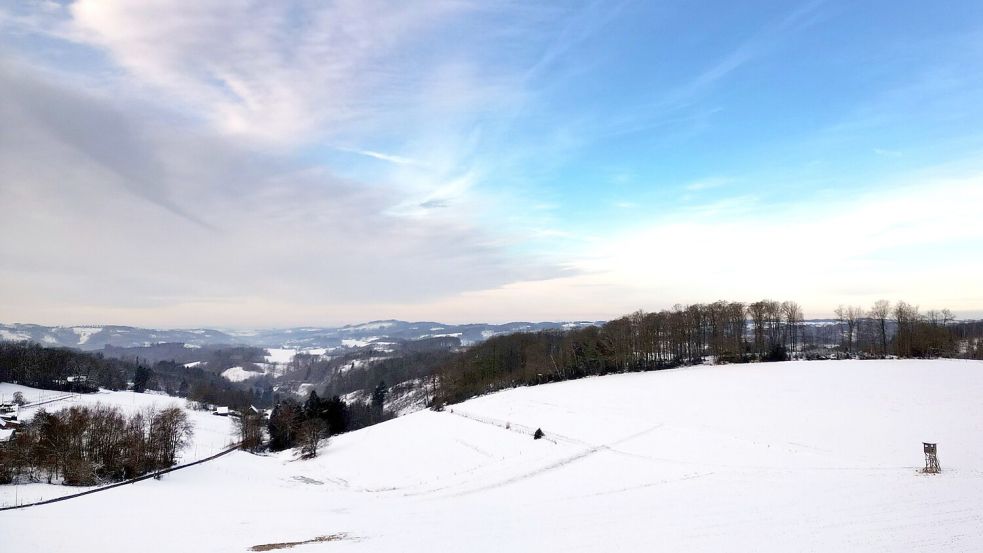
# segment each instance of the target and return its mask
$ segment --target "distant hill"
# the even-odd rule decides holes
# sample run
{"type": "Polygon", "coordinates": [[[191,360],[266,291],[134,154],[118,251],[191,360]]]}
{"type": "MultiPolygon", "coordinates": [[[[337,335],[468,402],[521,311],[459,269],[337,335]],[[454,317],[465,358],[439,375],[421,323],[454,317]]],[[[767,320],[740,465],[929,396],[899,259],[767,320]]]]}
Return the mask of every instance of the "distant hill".
{"type": "Polygon", "coordinates": [[[436,337],[456,337],[465,345],[476,343],[495,335],[563,328],[576,328],[603,323],[595,321],[557,322],[514,322],[502,324],[471,324],[453,325],[435,322],[410,322],[394,320],[383,320],[339,327],[301,327],[282,329],[268,329],[228,331],[212,329],[186,329],[164,330],[125,326],[47,326],[31,324],[0,324],[0,340],[30,341],[49,346],[71,347],[89,351],[102,350],[107,346],[120,347],[141,347],[161,343],[182,343],[194,346],[217,345],[242,345],[279,348],[336,348],[356,346],[385,339],[408,340],[436,337]]]}

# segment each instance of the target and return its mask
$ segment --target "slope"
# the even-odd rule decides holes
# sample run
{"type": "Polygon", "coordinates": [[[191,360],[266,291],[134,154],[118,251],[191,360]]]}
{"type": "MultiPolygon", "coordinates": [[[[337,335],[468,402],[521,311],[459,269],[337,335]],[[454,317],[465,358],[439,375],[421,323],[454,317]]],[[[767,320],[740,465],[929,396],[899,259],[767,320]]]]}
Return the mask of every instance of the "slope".
{"type": "Polygon", "coordinates": [[[238,453],[168,477],[69,502],[0,515],[0,533],[14,550],[73,551],[185,550],[240,551],[295,543],[298,551],[766,551],[966,551],[983,549],[983,377],[983,363],[960,361],[842,361],[704,367],[602,377],[506,391],[468,401],[443,412],[421,412],[333,439],[318,459],[302,462],[287,454],[262,457],[238,453]],[[922,441],[938,441],[943,475],[920,475],[922,441]],[[533,440],[529,433],[541,426],[547,439],[533,440]]]}

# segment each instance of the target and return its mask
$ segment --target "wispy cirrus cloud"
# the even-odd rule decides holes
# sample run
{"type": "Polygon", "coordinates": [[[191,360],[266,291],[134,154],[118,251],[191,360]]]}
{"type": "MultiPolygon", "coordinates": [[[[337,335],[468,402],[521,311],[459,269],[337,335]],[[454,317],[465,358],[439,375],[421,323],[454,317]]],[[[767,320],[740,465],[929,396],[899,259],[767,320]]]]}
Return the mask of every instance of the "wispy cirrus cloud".
{"type": "Polygon", "coordinates": [[[689,191],[700,191],[718,188],[732,183],[734,179],[726,177],[711,177],[703,179],[697,180],[685,185],[685,189],[689,191]]]}
{"type": "Polygon", "coordinates": [[[295,2],[255,3],[206,3],[191,1],[158,0],[137,5],[124,1],[80,0],[66,7],[61,29],[68,29],[76,40],[102,49],[140,83],[165,91],[223,132],[264,141],[295,143],[326,132],[336,133],[353,123],[376,117],[380,110],[399,110],[401,98],[425,76],[399,67],[398,51],[416,44],[427,30],[433,30],[449,17],[469,8],[466,3],[453,1],[391,3],[379,1],[319,3],[295,2]]]}
{"type": "Polygon", "coordinates": [[[343,178],[322,166],[299,164],[275,150],[264,153],[219,131],[184,123],[151,110],[142,100],[78,91],[51,74],[14,62],[0,64],[0,113],[5,123],[0,131],[0,191],[13,207],[0,222],[0,256],[8,261],[0,273],[6,291],[0,307],[7,317],[36,321],[89,321],[101,304],[110,322],[147,322],[156,310],[172,318],[154,324],[286,324],[297,305],[321,305],[324,322],[358,320],[368,305],[423,302],[450,295],[558,274],[560,267],[505,251],[508,244],[454,213],[434,210],[470,187],[466,179],[447,182],[423,209],[434,213],[422,218],[395,209],[414,199],[390,187],[343,178]],[[262,305],[266,308],[244,320],[239,304],[262,305]]]}
{"type": "Polygon", "coordinates": [[[403,156],[391,154],[370,150],[347,148],[338,148],[339,150],[356,154],[399,165],[422,166],[427,165],[419,160],[403,156]]]}
{"type": "MultiPolygon", "coordinates": [[[[908,40],[915,16],[901,13],[874,35],[861,30],[883,6],[813,2],[782,8],[766,2],[701,10],[670,2],[487,3],[469,0],[228,2],[77,0],[63,3],[18,1],[0,6],[0,176],[0,189],[11,214],[0,221],[1,286],[0,310],[78,322],[84,313],[167,314],[168,320],[243,324],[247,304],[288,322],[292,313],[325,313],[333,321],[409,314],[470,313],[570,313],[588,291],[602,294],[589,308],[611,316],[656,296],[685,301],[715,283],[758,291],[745,277],[748,241],[790,251],[800,246],[793,233],[821,231],[794,218],[825,218],[850,228],[835,209],[876,219],[837,200],[865,193],[881,167],[906,172],[948,161],[976,170],[980,140],[979,29],[954,29],[973,18],[939,14],[939,31],[922,41],[908,40]],[[660,266],[619,269],[653,244],[681,266],[671,287],[660,266]],[[601,256],[628,243],[631,254],[601,256]],[[588,251],[615,271],[584,260],[588,251]],[[864,72],[856,71],[856,53],[864,52],[864,72]]],[[[841,262],[880,279],[905,256],[882,246],[841,262]]],[[[951,249],[979,243],[973,223],[961,210],[954,234],[933,233],[940,220],[914,227],[951,249]]],[[[901,216],[861,240],[912,239],[901,216]]],[[[811,284],[842,277],[833,266],[822,266],[811,284]]],[[[943,186],[938,171],[923,174],[925,187],[943,186]]],[[[973,198],[963,187],[946,185],[945,190],[973,198]]],[[[895,208],[918,210],[915,200],[895,208]]]]}

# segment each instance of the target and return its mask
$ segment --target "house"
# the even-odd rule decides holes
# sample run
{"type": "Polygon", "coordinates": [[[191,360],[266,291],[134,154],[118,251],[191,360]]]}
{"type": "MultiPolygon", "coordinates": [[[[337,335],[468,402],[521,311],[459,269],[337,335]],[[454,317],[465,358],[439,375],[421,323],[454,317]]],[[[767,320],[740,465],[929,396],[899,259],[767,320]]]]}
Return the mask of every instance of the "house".
{"type": "Polygon", "coordinates": [[[0,407],[0,420],[14,421],[18,420],[19,406],[15,404],[2,404],[0,407]]]}
{"type": "Polygon", "coordinates": [[[219,416],[229,416],[230,412],[229,407],[225,406],[221,406],[216,408],[213,414],[219,416]]]}
{"type": "Polygon", "coordinates": [[[0,443],[12,440],[16,431],[20,426],[20,422],[16,418],[16,412],[11,416],[4,416],[0,417],[0,443]]]}

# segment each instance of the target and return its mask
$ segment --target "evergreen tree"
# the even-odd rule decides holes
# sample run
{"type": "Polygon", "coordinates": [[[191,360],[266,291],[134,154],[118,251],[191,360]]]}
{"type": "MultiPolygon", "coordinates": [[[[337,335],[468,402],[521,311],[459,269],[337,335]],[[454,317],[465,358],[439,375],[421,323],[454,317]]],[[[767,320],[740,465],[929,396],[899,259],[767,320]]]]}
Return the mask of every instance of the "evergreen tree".
{"type": "Polygon", "coordinates": [[[136,369],[133,381],[133,391],[139,393],[143,393],[146,389],[148,383],[153,373],[148,367],[140,366],[136,369]]]}
{"type": "Polygon", "coordinates": [[[380,381],[372,393],[372,405],[375,410],[379,412],[382,411],[387,393],[387,388],[384,381],[380,381]]]}
{"type": "Polygon", "coordinates": [[[326,402],[324,412],[324,417],[328,425],[328,429],[331,434],[338,434],[348,431],[350,424],[350,416],[348,406],[341,400],[339,396],[335,396],[326,402]]]}
{"type": "Polygon", "coordinates": [[[324,410],[324,403],[313,389],[309,394],[308,397],[303,406],[304,416],[306,419],[321,418],[324,410]]]}

